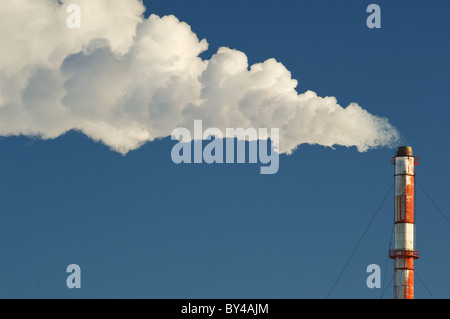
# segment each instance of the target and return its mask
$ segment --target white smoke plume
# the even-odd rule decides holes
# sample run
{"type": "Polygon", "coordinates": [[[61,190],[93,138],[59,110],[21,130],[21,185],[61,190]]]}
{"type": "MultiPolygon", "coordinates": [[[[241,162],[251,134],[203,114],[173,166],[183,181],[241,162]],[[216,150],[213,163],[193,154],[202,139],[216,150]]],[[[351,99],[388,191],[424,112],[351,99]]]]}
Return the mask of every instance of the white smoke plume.
{"type": "Polygon", "coordinates": [[[356,104],[342,108],[334,97],[320,97],[310,90],[300,94],[296,90],[297,82],[282,64],[273,59],[250,66],[243,52],[223,47],[209,60],[204,60],[198,56],[208,48],[207,40],[200,40],[187,24],[172,16],[159,17],[155,15],[145,18],[143,3],[137,0],[77,0],[60,2],[56,0],[15,0],[0,2],[0,136],[25,135],[46,139],[55,138],[70,130],[79,130],[94,140],[102,142],[114,150],[125,154],[154,139],[166,137],[177,127],[191,128],[195,119],[203,120],[204,127],[231,128],[280,128],[280,153],[290,153],[300,144],[356,146],[359,151],[390,145],[398,139],[398,132],[386,119],[374,116],[356,104]],[[66,24],[68,14],[66,8],[73,2],[81,7],[81,29],[69,29],[66,24]]]}

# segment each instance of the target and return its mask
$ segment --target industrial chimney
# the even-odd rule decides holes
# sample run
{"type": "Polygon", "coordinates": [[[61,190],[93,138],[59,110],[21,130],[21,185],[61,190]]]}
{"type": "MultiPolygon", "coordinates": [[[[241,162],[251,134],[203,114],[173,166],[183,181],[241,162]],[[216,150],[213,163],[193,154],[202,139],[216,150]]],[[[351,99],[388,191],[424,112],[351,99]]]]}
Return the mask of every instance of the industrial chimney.
{"type": "Polygon", "coordinates": [[[395,243],[394,249],[390,249],[389,255],[394,261],[394,299],[414,299],[414,260],[419,258],[419,251],[415,249],[415,233],[414,210],[414,177],[415,179],[414,166],[419,163],[413,155],[412,148],[408,146],[398,147],[397,153],[392,161],[395,166],[395,216],[394,220],[395,234],[395,243]]]}

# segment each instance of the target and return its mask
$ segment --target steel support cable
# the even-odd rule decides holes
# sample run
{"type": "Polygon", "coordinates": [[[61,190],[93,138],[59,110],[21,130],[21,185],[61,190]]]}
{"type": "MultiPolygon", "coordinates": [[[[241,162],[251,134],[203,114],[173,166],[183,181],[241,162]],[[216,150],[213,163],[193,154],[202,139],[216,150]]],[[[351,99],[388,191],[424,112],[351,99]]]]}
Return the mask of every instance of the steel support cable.
{"type": "Polygon", "coordinates": [[[383,296],[390,286],[393,281],[394,276],[392,276],[390,281],[386,287],[387,288],[382,289],[382,293],[380,298],[381,300],[383,296]]]}
{"type": "Polygon", "coordinates": [[[425,284],[418,274],[416,270],[414,272],[415,275],[426,289],[432,298],[435,299],[435,298],[427,286],[426,284],[425,286],[425,284]]]}
{"type": "MultiPolygon", "coordinates": [[[[387,270],[389,268],[387,268],[389,260],[389,251],[391,247],[392,243],[392,237],[393,237],[395,222],[392,227],[390,240],[389,244],[389,248],[386,259],[385,270],[382,286],[383,288],[386,280],[387,270]]],[[[381,294],[380,299],[382,298],[385,290],[382,289],[382,293],[381,294]]]]}
{"type": "Polygon", "coordinates": [[[365,230],[361,237],[357,243],[351,254],[340,273],[338,277],[331,288],[326,298],[328,299],[335,287],[345,270],[355,253],[360,244],[365,236],[371,225],[375,219],[384,203],[386,199],[390,193],[394,185],[394,182],[389,189],[381,203],[375,213],[365,230]]]}
{"type": "MultiPolygon", "coordinates": [[[[419,186],[431,202],[435,207],[436,209],[441,215],[450,226],[450,222],[446,215],[445,215],[436,203],[431,197],[429,194],[417,179],[416,177],[416,181],[419,186]]],[[[432,298],[435,299],[435,298],[427,286],[423,281],[418,274],[416,270],[414,272],[417,277],[421,283],[425,288],[432,298]]]]}
{"type": "MultiPolygon", "coordinates": [[[[425,288],[433,299],[435,299],[435,298],[429,289],[420,277],[417,272],[417,270],[414,270],[414,273],[417,278],[418,278],[421,283],[425,288]]],[[[390,285],[393,281],[393,277],[392,277],[389,283],[386,287],[382,292],[380,299],[381,299],[390,286],[390,285]]]]}
{"type": "Polygon", "coordinates": [[[430,200],[437,210],[446,221],[450,226],[450,221],[447,217],[441,210],[433,200],[428,193],[417,179],[416,177],[416,181],[419,186],[423,191],[428,198],[430,200]]]}

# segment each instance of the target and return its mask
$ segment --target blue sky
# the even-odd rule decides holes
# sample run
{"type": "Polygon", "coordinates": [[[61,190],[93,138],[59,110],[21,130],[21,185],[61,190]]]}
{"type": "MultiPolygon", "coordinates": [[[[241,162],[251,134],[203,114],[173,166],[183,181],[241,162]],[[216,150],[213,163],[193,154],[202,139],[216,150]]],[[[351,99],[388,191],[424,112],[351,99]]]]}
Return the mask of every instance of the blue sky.
{"type": "MultiPolygon", "coordinates": [[[[148,143],[124,156],[78,132],[72,131],[54,140],[24,137],[1,137],[0,142],[0,249],[3,253],[0,263],[0,298],[325,298],[366,227],[393,182],[393,168],[390,161],[396,149],[381,148],[361,153],[354,148],[302,145],[291,155],[280,155],[280,170],[275,175],[260,175],[257,164],[176,165],[171,161],[170,152],[175,142],[168,138],[148,143]],[[70,264],[80,264],[82,289],[67,289],[65,268],[70,264]]],[[[447,91],[450,80],[449,3],[445,1],[375,1],[381,6],[382,29],[373,30],[366,27],[366,8],[372,1],[224,1],[145,1],[147,12],[162,15],[173,14],[190,25],[199,38],[208,40],[209,48],[201,57],[208,59],[223,45],[245,52],[251,65],[273,57],[283,63],[299,82],[298,91],[313,90],[321,96],[335,96],[341,106],[355,101],[371,113],[388,119],[402,134],[401,144],[411,145],[420,162],[416,169],[417,178],[445,214],[450,217],[449,185],[450,175],[445,159],[450,156],[447,91]]],[[[416,193],[417,246],[422,256],[416,263],[417,272],[435,298],[449,298],[450,277],[446,266],[450,261],[450,227],[418,187],[416,193]]],[[[393,196],[391,192],[363,241],[331,294],[331,298],[380,298],[381,289],[367,289],[368,264],[379,264],[388,284],[393,275],[392,260],[385,269],[393,219],[393,196]]],[[[426,289],[416,278],[416,298],[430,298],[426,289]]],[[[392,299],[392,284],[383,297],[392,299]]]]}

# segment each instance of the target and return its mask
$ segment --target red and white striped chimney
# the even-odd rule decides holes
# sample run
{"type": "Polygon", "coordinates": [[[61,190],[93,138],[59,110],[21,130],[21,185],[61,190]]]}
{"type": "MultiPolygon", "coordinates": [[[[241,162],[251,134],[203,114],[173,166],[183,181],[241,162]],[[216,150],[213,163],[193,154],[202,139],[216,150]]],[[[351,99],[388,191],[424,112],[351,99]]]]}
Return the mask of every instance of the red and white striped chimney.
{"type": "Polygon", "coordinates": [[[397,153],[393,160],[395,167],[395,241],[394,249],[389,250],[389,257],[394,259],[394,299],[414,299],[414,260],[419,258],[419,251],[415,249],[415,233],[414,210],[414,177],[415,179],[414,167],[418,162],[413,155],[411,147],[408,146],[398,147],[397,153]]]}

